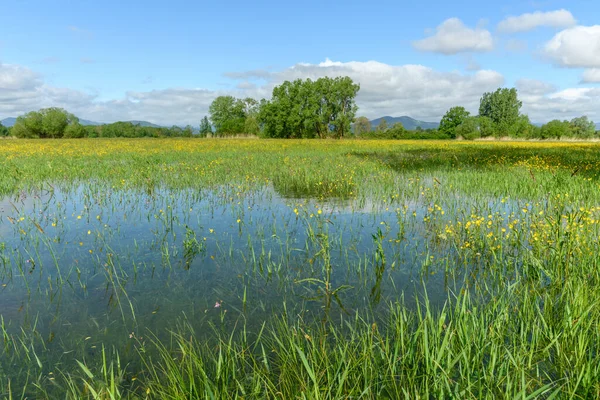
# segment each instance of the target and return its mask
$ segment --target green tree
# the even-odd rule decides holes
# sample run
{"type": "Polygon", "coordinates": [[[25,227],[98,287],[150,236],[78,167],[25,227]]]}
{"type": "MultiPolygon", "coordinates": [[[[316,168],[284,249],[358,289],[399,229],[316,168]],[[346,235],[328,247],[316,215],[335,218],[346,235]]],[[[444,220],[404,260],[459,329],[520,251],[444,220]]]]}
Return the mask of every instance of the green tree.
{"type": "Polygon", "coordinates": [[[446,113],[442,118],[438,130],[442,133],[449,135],[451,138],[455,138],[457,135],[456,128],[462,124],[468,117],[469,119],[470,114],[465,108],[460,106],[456,106],[449,109],[446,113]]]}
{"type": "Polygon", "coordinates": [[[567,121],[553,120],[542,126],[540,131],[542,139],[548,139],[550,138],[555,139],[559,139],[562,137],[566,137],[570,135],[570,123],[567,121]]]}
{"type": "Polygon", "coordinates": [[[248,115],[245,120],[244,129],[244,133],[251,135],[258,135],[260,132],[260,128],[259,124],[255,115],[248,115]]]}
{"type": "Polygon", "coordinates": [[[3,126],[1,122],[0,123],[0,137],[4,137],[9,136],[9,129],[7,127],[3,126]]]}
{"type": "Polygon", "coordinates": [[[37,111],[32,111],[22,116],[18,117],[13,127],[13,135],[19,138],[37,138],[44,137],[43,130],[43,118],[41,113],[37,111]]]}
{"type": "Polygon", "coordinates": [[[457,126],[454,130],[456,137],[460,137],[466,140],[472,140],[481,136],[479,129],[478,122],[478,117],[466,117],[460,125],[457,126]]]}
{"type": "Polygon", "coordinates": [[[572,119],[570,122],[570,128],[572,136],[580,138],[590,138],[594,136],[596,131],[594,122],[589,120],[587,116],[582,116],[572,119]]]}
{"type": "Polygon", "coordinates": [[[512,136],[520,138],[534,138],[537,132],[535,128],[531,123],[529,117],[526,115],[520,115],[515,123],[514,127],[512,130],[512,136]]]}
{"type": "Polygon", "coordinates": [[[330,78],[326,77],[313,81],[309,79],[304,81],[299,79],[292,82],[286,81],[273,89],[272,97],[270,101],[265,100],[261,102],[257,119],[263,130],[263,135],[267,137],[291,138],[298,137],[310,138],[315,137],[323,138],[331,136],[341,138],[348,134],[357,109],[354,99],[360,87],[347,77],[330,78]]]}
{"type": "Polygon", "coordinates": [[[212,134],[212,128],[209,121],[207,116],[203,116],[205,117],[201,120],[199,133],[200,137],[206,137],[210,134],[212,134]]]}
{"type": "Polygon", "coordinates": [[[386,132],[388,128],[388,125],[386,120],[384,119],[382,119],[377,126],[376,129],[377,132],[386,132]]]}
{"type": "Polygon", "coordinates": [[[481,137],[485,137],[494,136],[495,134],[494,126],[492,120],[488,117],[483,116],[479,116],[478,119],[478,123],[480,135],[481,137]]]}
{"type": "Polygon", "coordinates": [[[406,130],[401,122],[396,122],[391,128],[387,129],[386,133],[386,137],[392,139],[400,139],[404,137],[407,131],[406,130]]]}
{"type": "Polygon", "coordinates": [[[87,132],[85,127],[80,124],[79,122],[75,122],[75,123],[68,124],[64,131],[63,137],[66,138],[81,138],[85,137],[87,132]]]}
{"type": "Polygon", "coordinates": [[[355,123],[354,126],[354,131],[355,135],[359,136],[363,134],[371,132],[371,124],[368,118],[367,118],[363,116],[357,118],[355,123]]]}
{"type": "Polygon", "coordinates": [[[216,134],[220,136],[240,134],[244,131],[246,115],[245,110],[246,105],[244,101],[231,96],[218,96],[211,104],[209,108],[210,118],[216,129],[216,134]]]}
{"type": "Polygon", "coordinates": [[[47,108],[37,111],[33,111],[17,118],[14,128],[13,134],[18,137],[27,138],[63,138],[68,126],[74,124],[79,124],[78,118],[61,108],[47,108]]]}
{"type": "Polygon", "coordinates": [[[522,102],[518,100],[517,91],[515,88],[500,88],[493,92],[484,93],[480,100],[479,115],[489,117],[492,121],[497,135],[512,135],[520,113],[522,102]]]}

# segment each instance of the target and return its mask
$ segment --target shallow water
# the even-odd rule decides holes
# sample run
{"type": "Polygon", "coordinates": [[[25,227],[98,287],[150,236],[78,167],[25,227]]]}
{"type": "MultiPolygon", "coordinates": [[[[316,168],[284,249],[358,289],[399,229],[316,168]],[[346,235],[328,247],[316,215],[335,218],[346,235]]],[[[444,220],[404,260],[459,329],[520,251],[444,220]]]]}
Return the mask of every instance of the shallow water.
{"type": "Polygon", "coordinates": [[[408,307],[425,288],[432,304],[443,305],[450,290],[461,286],[447,282],[447,276],[427,273],[430,264],[449,262],[454,256],[453,249],[432,247],[421,222],[428,206],[412,202],[390,208],[369,201],[294,199],[281,197],[269,186],[258,191],[239,193],[234,185],[205,191],[159,191],[145,192],[101,190],[82,185],[77,190],[65,191],[55,190],[23,194],[0,201],[0,303],[5,332],[16,337],[26,332],[32,347],[42,345],[37,355],[45,373],[71,365],[75,359],[99,357],[99,348],[113,346],[126,361],[132,340],[150,334],[165,339],[181,320],[198,329],[198,336],[211,334],[210,326],[227,331],[243,319],[249,330],[260,329],[263,322],[284,314],[291,318],[316,319],[354,313],[384,317],[389,303],[404,299],[408,307]],[[329,303],[321,293],[326,284],[305,279],[326,280],[326,265],[331,264],[330,288],[348,287],[329,303]]]}

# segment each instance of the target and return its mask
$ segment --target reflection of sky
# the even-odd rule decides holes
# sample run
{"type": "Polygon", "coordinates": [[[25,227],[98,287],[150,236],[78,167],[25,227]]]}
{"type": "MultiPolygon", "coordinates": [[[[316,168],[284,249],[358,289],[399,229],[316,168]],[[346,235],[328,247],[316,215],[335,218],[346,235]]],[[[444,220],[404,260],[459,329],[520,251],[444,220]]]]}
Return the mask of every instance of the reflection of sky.
{"type": "MultiPolygon", "coordinates": [[[[218,321],[220,310],[227,309],[231,316],[242,314],[244,291],[248,300],[244,314],[251,328],[281,313],[284,301],[288,311],[323,313],[322,301],[306,300],[319,294],[319,285],[295,282],[308,278],[323,278],[323,270],[319,234],[328,234],[332,269],[332,286],[349,285],[353,288],[340,294],[340,299],[348,312],[380,308],[404,295],[410,304],[415,292],[423,291],[418,275],[427,245],[420,223],[408,228],[405,241],[399,244],[393,241],[398,236],[397,207],[386,209],[369,200],[361,204],[351,201],[336,202],[281,198],[270,188],[237,196],[235,190],[225,187],[212,191],[189,191],[149,193],[98,191],[83,187],[74,191],[25,197],[12,202],[19,212],[5,199],[0,202],[2,241],[6,242],[10,273],[0,268],[0,281],[7,285],[0,293],[1,312],[13,330],[36,318],[41,335],[58,334],[65,345],[88,336],[119,347],[130,332],[148,329],[161,332],[184,316],[199,324],[207,320],[218,321]],[[380,228],[386,236],[382,243],[388,264],[380,276],[375,275],[373,263],[376,246],[373,236],[380,228]],[[184,241],[194,239],[205,248],[186,265],[184,241]],[[15,225],[8,223],[7,216],[26,219],[15,225]],[[374,302],[376,290],[381,290],[381,298],[374,302]],[[222,302],[222,308],[214,309],[215,302],[222,302]],[[311,229],[316,236],[312,240],[308,234],[311,229]]],[[[442,275],[431,277],[427,283],[430,299],[441,304],[447,298],[442,275]]],[[[409,203],[409,215],[417,211],[416,221],[422,221],[424,207],[409,203]]]]}

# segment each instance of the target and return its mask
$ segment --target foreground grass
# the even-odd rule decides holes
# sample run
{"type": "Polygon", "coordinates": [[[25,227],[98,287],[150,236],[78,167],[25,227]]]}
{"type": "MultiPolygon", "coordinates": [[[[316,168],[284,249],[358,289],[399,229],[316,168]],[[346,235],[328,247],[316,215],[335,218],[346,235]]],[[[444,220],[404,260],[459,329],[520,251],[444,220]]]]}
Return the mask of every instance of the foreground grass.
{"type": "MultiPolygon", "coordinates": [[[[600,256],[597,252],[600,234],[600,145],[587,143],[328,141],[181,140],[2,141],[0,147],[0,194],[12,196],[35,188],[73,190],[83,185],[92,193],[139,191],[150,194],[164,188],[174,192],[182,189],[215,190],[233,204],[253,190],[270,184],[283,198],[347,199],[356,204],[373,203],[373,210],[398,209],[398,230],[409,223],[422,229],[432,251],[457,253],[436,267],[429,264],[429,253],[415,262],[423,265],[423,285],[430,273],[440,272],[461,285],[448,291],[445,306],[438,307],[424,294],[406,300],[401,293],[380,312],[360,310],[332,317],[326,312],[309,318],[290,305],[289,310],[266,321],[259,330],[250,329],[245,311],[238,314],[233,328],[226,330],[211,323],[199,325],[182,317],[177,326],[166,327],[168,338],[153,331],[132,335],[133,351],[124,363],[120,350],[106,346],[96,358],[77,353],[77,368],[45,373],[36,352],[44,348],[46,339],[24,332],[19,336],[3,330],[5,365],[21,365],[29,379],[15,388],[11,370],[0,371],[0,393],[11,398],[212,398],[335,399],[358,398],[569,398],[588,399],[600,397],[600,256]],[[410,204],[420,204],[426,209],[423,216],[408,212],[410,204]]],[[[327,265],[329,245],[322,230],[315,235],[318,246],[314,256],[327,265]]],[[[321,227],[329,225],[323,217],[291,207],[296,218],[321,221],[321,227]]],[[[387,268],[382,247],[377,247],[369,268],[387,268]]],[[[328,278],[323,278],[325,294],[331,292],[328,278]]]]}

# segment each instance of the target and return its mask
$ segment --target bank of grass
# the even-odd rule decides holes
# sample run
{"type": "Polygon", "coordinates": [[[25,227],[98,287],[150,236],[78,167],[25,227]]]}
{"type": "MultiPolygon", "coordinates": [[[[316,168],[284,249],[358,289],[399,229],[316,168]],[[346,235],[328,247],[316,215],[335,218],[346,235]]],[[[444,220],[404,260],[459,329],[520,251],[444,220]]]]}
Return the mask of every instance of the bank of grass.
{"type": "Polygon", "coordinates": [[[154,331],[131,336],[135,354],[129,364],[121,363],[118,351],[104,347],[101,362],[80,358],[75,370],[57,370],[51,378],[40,373],[34,344],[46,339],[23,336],[17,341],[3,330],[5,358],[31,372],[26,387],[14,387],[7,371],[0,382],[0,393],[10,398],[36,397],[100,398],[215,399],[254,398],[290,399],[505,398],[568,398],[583,399],[600,398],[600,256],[597,250],[600,236],[600,145],[592,143],[403,141],[185,140],[121,140],[3,141],[0,145],[0,194],[12,196],[34,188],[71,190],[83,184],[98,191],[208,189],[220,187],[225,197],[239,196],[269,184],[284,197],[341,198],[401,209],[409,202],[424,204],[428,212],[418,220],[433,245],[451,247],[459,256],[455,264],[444,266],[448,278],[465,282],[458,291],[449,290],[445,307],[435,307],[425,294],[409,300],[400,295],[383,313],[353,312],[336,317],[301,318],[292,313],[275,316],[258,331],[249,331],[242,312],[234,329],[226,331],[209,324],[196,329],[183,318],[178,326],[168,327],[170,340],[160,340],[154,331]],[[491,213],[507,201],[513,204],[507,217],[491,213]]]}

